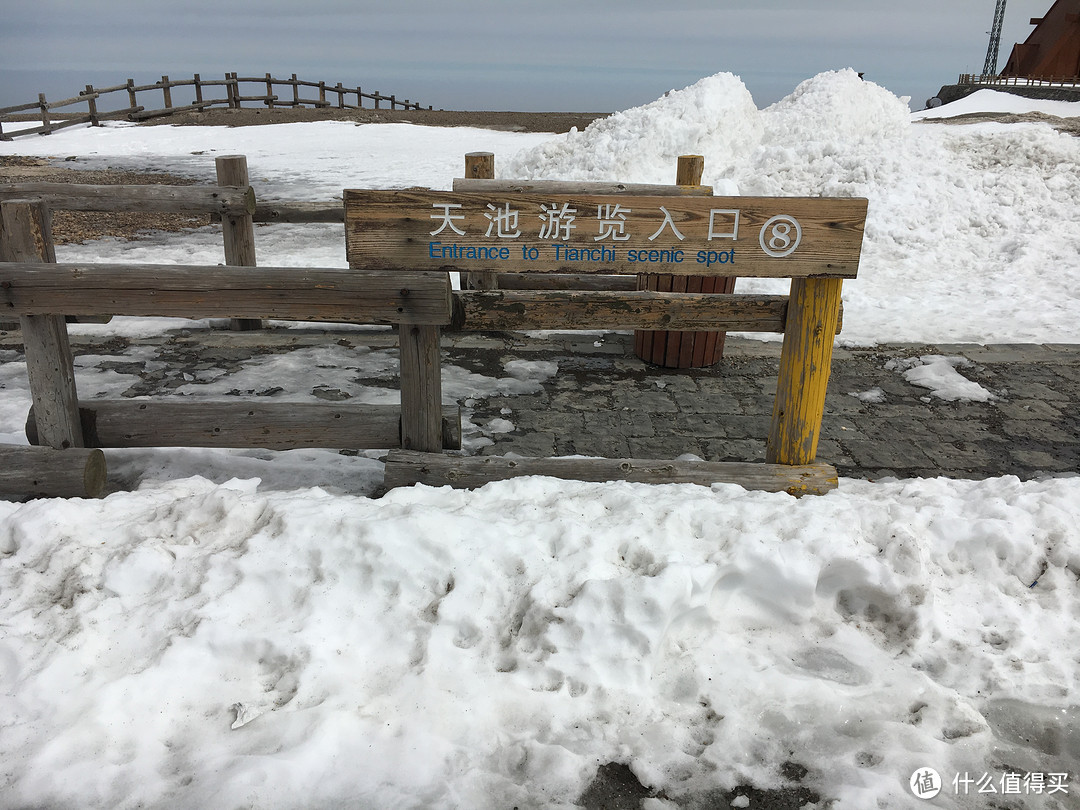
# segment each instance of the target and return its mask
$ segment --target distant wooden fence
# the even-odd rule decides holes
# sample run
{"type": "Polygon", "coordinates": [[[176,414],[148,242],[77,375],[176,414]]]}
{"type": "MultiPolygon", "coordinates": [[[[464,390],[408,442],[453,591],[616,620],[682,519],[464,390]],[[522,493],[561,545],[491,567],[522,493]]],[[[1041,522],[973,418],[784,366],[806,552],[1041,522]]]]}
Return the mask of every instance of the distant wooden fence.
{"type": "Polygon", "coordinates": [[[1080,77],[1075,76],[1063,77],[1026,77],[980,74],[960,74],[958,84],[965,85],[976,85],[1022,87],[1049,87],[1080,88],[1080,77]]]}
{"type": "Polygon", "coordinates": [[[420,110],[422,105],[407,99],[399,100],[396,95],[383,95],[379,91],[364,92],[361,87],[347,87],[340,83],[302,81],[293,73],[289,79],[274,78],[269,72],[262,77],[241,77],[234,72],[225,74],[223,79],[204,79],[197,73],[190,79],[173,80],[166,76],[152,84],[136,85],[133,79],[112,87],[98,88],[88,85],[75,97],[50,102],[40,93],[36,102],[0,108],[0,140],[10,140],[15,137],[34,134],[47,135],[62,128],[87,123],[97,127],[102,121],[124,119],[136,121],[188,111],[199,111],[216,107],[238,109],[254,101],[270,109],[298,107],[363,109],[365,99],[371,101],[373,109],[380,109],[382,104],[388,104],[388,109],[420,110]],[[3,131],[4,123],[25,122],[32,112],[39,113],[41,122],[39,126],[3,131]],[[172,89],[191,87],[195,98],[189,103],[173,105],[172,89]],[[139,103],[138,93],[160,93],[161,108],[139,103]],[[128,104],[107,110],[103,99],[114,94],[128,104]],[[85,104],[86,112],[54,112],[85,104]],[[216,97],[206,97],[208,88],[216,97]]]}

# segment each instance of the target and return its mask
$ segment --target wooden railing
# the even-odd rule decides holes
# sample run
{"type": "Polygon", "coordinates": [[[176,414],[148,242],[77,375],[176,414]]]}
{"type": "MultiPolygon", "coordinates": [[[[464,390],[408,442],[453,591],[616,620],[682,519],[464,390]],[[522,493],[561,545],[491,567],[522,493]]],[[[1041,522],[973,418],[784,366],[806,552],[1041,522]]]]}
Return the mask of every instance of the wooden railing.
{"type": "MultiPolygon", "coordinates": [[[[0,304],[21,323],[33,407],[27,422],[27,438],[59,453],[32,447],[0,447],[0,491],[32,495],[94,495],[104,484],[104,459],[93,448],[154,446],[389,449],[385,486],[420,483],[472,486],[516,475],[538,474],[577,479],[741,484],[746,487],[799,494],[822,493],[837,486],[836,468],[816,460],[834,337],[839,327],[841,282],[857,275],[866,200],[691,197],[675,186],[675,196],[597,196],[595,186],[570,183],[545,188],[542,194],[509,191],[495,180],[485,187],[467,192],[345,191],[346,246],[350,269],[256,267],[253,250],[226,247],[227,266],[56,264],[50,233],[48,205],[41,200],[0,199],[0,304]],[[464,458],[440,452],[461,447],[460,413],[442,402],[440,333],[445,330],[600,329],[776,331],[784,335],[765,463],[627,459],[464,458]],[[166,399],[78,400],[65,315],[217,317],[390,324],[397,327],[400,352],[400,407],[229,401],[176,402],[166,399]],[[579,250],[602,251],[587,230],[584,211],[595,205],[629,215],[649,238],[647,252],[672,253],[676,228],[706,230],[739,257],[739,275],[791,278],[789,296],[718,294],[646,290],[537,288],[452,290],[446,270],[485,271],[494,250],[502,261],[511,259],[509,246],[481,233],[495,198],[503,205],[538,208],[556,198],[582,212],[579,250]],[[446,246],[436,257],[432,236],[445,231],[446,246]],[[489,254],[470,262],[457,258],[470,250],[489,254]]],[[[243,232],[252,219],[246,172],[218,167],[222,198],[211,202],[224,220],[243,232]]],[[[562,269],[550,238],[528,236],[513,248],[522,260],[505,261],[515,273],[545,277],[562,269]],[[556,255],[532,261],[534,248],[556,255]]],[[[634,275],[646,270],[627,251],[574,266],[577,272],[634,275]]],[[[657,264],[651,271],[725,276],[730,265],[699,254],[694,265],[657,264]]],[[[203,189],[176,205],[209,205],[203,189]]]]}
{"type": "Polygon", "coordinates": [[[1007,86],[1022,87],[1049,87],[1080,88],[1080,77],[1024,77],[982,74],[960,74],[958,84],[965,85],[1007,86]]]}
{"type": "MultiPolygon", "coordinates": [[[[0,446],[0,492],[21,496],[97,496],[105,485],[105,458],[92,448],[162,446],[291,448],[316,447],[379,449],[404,446],[402,425],[414,402],[427,402],[422,377],[405,348],[414,323],[436,328],[451,324],[453,309],[450,281],[446,274],[355,271],[351,269],[123,264],[57,264],[51,237],[49,207],[40,200],[0,200],[0,301],[8,314],[20,320],[33,406],[27,420],[27,437],[38,447],[0,446]],[[393,325],[402,332],[401,406],[276,403],[260,401],[79,400],[65,317],[79,314],[322,321],[393,325]]],[[[460,412],[448,407],[441,423],[441,447],[460,448],[460,412]]]]}
{"type": "Polygon", "coordinates": [[[190,79],[173,80],[166,76],[151,84],[136,85],[133,79],[112,87],[96,88],[89,84],[76,96],[58,101],[49,101],[40,93],[36,102],[0,108],[0,140],[10,140],[14,137],[33,134],[46,135],[63,128],[88,123],[97,127],[102,121],[122,119],[137,121],[188,111],[200,111],[216,107],[238,109],[253,102],[270,109],[300,107],[362,109],[367,99],[375,110],[386,104],[388,109],[415,110],[423,109],[419,103],[374,91],[365,93],[360,86],[347,87],[340,83],[313,82],[298,79],[296,73],[287,79],[274,78],[269,72],[262,77],[240,77],[236,72],[225,74],[224,79],[204,79],[197,73],[190,79]],[[25,122],[35,111],[40,117],[41,125],[3,130],[4,123],[25,122]],[[192,101],[175,105],[172,91],[178,88],[191,88],[192,101]],[[160,107],[139,104],[139,93],[160,93],[160,107]],[[104,99],[114,95],[127,103],[108,111],[104,99]],[[85,104],[85,112],[55,112],[85,104]],[[215,95],[208,98],[207,91],[215,95]]]}

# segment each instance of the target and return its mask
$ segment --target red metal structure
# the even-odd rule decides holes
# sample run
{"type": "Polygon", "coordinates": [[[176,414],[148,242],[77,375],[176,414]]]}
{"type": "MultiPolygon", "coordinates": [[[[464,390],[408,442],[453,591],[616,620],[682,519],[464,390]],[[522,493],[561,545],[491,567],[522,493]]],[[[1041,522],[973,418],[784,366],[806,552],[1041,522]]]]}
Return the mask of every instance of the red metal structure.
{"type": "Polygon", "coordinates": [[[1038,79],[1080,79],[1080,0],[1057,0],[1043,17],[1030,20],[1035,28],[1024,43],[1015,44],[1001,75],[1011,77],[1038,79]]]}

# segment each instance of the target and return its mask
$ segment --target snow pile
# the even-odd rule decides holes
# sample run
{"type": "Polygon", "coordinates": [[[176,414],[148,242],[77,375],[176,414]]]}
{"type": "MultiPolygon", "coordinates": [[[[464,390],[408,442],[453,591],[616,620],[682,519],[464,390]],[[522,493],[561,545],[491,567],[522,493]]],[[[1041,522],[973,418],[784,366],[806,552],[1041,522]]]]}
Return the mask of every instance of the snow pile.
{"type": "Polygon", "coordinates": [[[982,89],[955,101],[937,108],[923,110],[912,114],[912,120],[926,120],[984,113],[1024,114],[1039,113],[1061,117],[1080,117],[1080,102],[1029,98],[1010,93],[986,89],[982,89]]]}
{"type": "Polygon", "coordinates": [[[1078,627],[1073,617],[1080,566],[1080,480],[848,482],[827,497],[798,499],[723,486],[592,484],[521,478],[468,492],[420,487],[392,492],[381,500],[332,496],[319,489],[265,494],[254,480],[217,486],[196,478],[99,500],[0,505],[0,606],[6,627],[0,650],[5,732],[0,741],[5,803],[13,806],[156,807],[569,807],[604,761],[626,762],[641,781],[675,799],[742,784],[779,787],[785,761],[808,769],[804,784],[846,808],[904,805],[910,773],[929,765],[944,774],[998,772],[1001,765],[1042,772],[1073,772],[1080,743],[1065,717],[1076,709],[1078,627]]]}
{"type": "Polygon", "coordinates": [[[843,197],[868,196],[876,184],[889,182],[896,169],[894,155],[910,128],[907,99],[899,99],[878,85],[860,79],[852,69],[821,74],[800,84],[792,94],[761,112],[764,128],[762,141],[749,164],[735,173],[743,194],[767,196],[824,196],[843,197]]]}
{"type": "Polygon", "coordinates": [[[956,356],[926,355],[921,357],[902,360],[891,360],[886,363],[885,369],[899,371],[907,381],[917,386],[929,389],[930,395],[948,401],[971,401],[984,402],[996,399],[995,394],[978,383],[963,376],[957,369],[974,365],[965,358],[956,356]]]}
{"type": "Polygon", "coordinates": [[[707,154],[702,183],[715,186],[716,194],[738,193],[729,181],[736,166],[745,161],[760,140],[763,128],[756,106],[741,79],[727,72],[705,78],[684,90],[673,91],[651,103],[599,119],[583,130],[528,150],[501,165],[499,173],[502,177],[521,179],[588,180],[673,184],[677,156],[689,154],[707,154]]]}

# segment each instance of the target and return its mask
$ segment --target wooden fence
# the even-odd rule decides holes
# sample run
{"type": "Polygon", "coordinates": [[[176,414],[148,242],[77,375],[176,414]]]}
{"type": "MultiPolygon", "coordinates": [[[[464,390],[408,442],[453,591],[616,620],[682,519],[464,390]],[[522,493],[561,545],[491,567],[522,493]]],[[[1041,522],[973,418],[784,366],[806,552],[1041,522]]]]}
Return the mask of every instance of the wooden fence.
{"type": "Polygon", "coordinates": [[[234,72],[225,74],[223,79],[204,79],[197,73],[190,79],[173,80],[166,76],[152,84],[136,85],[133,79],[112,87],[98,88],[88,85],[74,97],[50,102],[40,93],[36,102],[0,108],[0,140],[10,140],[14,137],[33,134],[47,135],[62,128],[87,123],[97,127],[102,121],[122,119],[137,121],[188,111],[200,111],[216,107],[238,109],[254,102],[270,109],[300,107],[351,109],[363,109],[367,99],[375,110],[387,103],[389,109],[420,110],[422,105],[407,99],[399,100],[396,95],[383,95],[379,91],[365,92],[363,88],[300,80],[295,73],[288,79],[274,78],[269,72],[262,77],[241,77],[234,72]],[[33,112],[40,116],[41,125],[4,132],[3,123],[24,122],[33,112]],[[192,88],[193,101],[174,106],[172,91],[177,88],[192,88]],[[152,95],[151,107],[140,103],[139,93],[152,95]],[[55,112],[85,105],[85,112],[55,112]],[[107,104],[107,97],[120,98],[120,106],[107,104]]]}
{"type": "MultiPolygon", "coordinates": [[[[48,205],[40,200],[0,199],[0,302],[21,322],[33,405],[27,421],[27,437],[45,447],[1,447],[0,490],[31,495],[92,495],[104,484],[104,459],[84,448],[164,446],[387,449],[386,486],[421,483],[472,486],[516,475],[539,474],[578,479],[741,484],[746,487],[799,494],[822,493],[837,486],[836,469],[815,459],[834,339],[839,326],[842,279],[856,277],[866,200],[700,198],[679,187],[653,187],[649,197],[596,195],[592,184],[565,183],[545,188],[545,195],[509,192],[498,181],[473,192],[345,191],[346,245],[350,269],[256,267],[253,248],[245,245],[256,205],[236,156],[219,159],[217,197],[198,187],[157,193],[156,205],[211,206],[238,234],[226,237],[227,266],[56,264],[51,240],[48,205]],[[784,337],[765,464],[638,459],[544,459],[446,456],[442,450],[461,448],[460,412],[442,402],[440,333],[444,330],[598,329],[779,331],[784,337]],[[254,401],[78,400],[65,315],[224,317],[258,322],[264,318],[396,325],[400,350],[400,407],[352,406],[254,401]],[[665,216],[648,244],[663,253],[671,234],[652,242],[666,227],[708,226],[709,238],[730,238],[740,251],[739,275],[791,278],[790,296],[718,294],[631,289],[566,289],[564,285],[515,284],[515,289],[451,289],[447,269],[488,272],[484,261],[448,261],[431,247],[439,209],[452,232],[470,207],[492,221],[482,202],[495,197],[507,206],[527,198],[535,208],[558,197],[584,209],[600,202],[616,212],[638,210],[636,223],[656,227],[659,209],[665,216]],[[799,253],[785,252],[792,239],[805,240],[799,253]]],[[[642,269],[626,256],[600,266],[575,265],[590,275],[636,276],[642,269]]],[[[564,268],[550,262],[509,261],[516,273],[547,279],[564,268]]],[[[667,267],[676,275],[724,276],[731,271],[726,263],[702,264],[667,267]]],[[[70,202],[44,194],[58,207],[95,204],[106,196],[72,187],[70,202]]],[[[310,222],[332,219],[322,204],[301,214],[310,222]]],[[[527,256],[534,242],[524,241],[513,249],[527,256]]],[[[581,236],[590,251],[596,238],[581,236]]]]}
{"type": "Polygon", "coordinates": [[[1080,77],[1073,76],[1067,77],[1024,77],[982,74],[960,74],[957,84],[964,85],[976,85],[1022,87],[1047,87],[1080,88],[1080,77]]]}

